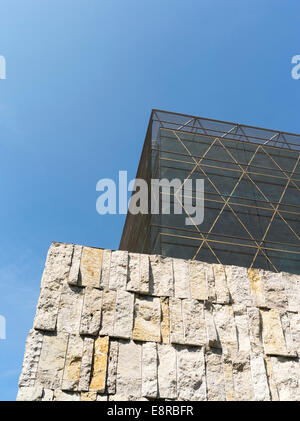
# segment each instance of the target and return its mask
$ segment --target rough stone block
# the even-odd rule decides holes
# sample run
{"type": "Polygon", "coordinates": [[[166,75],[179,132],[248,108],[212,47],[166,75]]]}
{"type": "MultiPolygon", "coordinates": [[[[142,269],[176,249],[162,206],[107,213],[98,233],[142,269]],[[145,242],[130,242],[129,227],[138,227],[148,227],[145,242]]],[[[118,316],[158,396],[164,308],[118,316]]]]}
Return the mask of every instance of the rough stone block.
{"type": "Polygon", "coordinates": [[[91,378],[92,368],[94,349],[94,339],[86,337],[84,340],[83,348],[81,365],[80,369],[79,390],[84,391],[89,391],[89,387],[91,378]]]}
{"type": "Polygon", "coordinates": [[[57,319],[57,331],[66,332],[68,333],[79,334],[81,316],[83,303],[84,291],[82,288],[69,285],[65,284],[62,291],[59,305],[59,309],[57,319]]]}
{"type": "Polygon", "coordinates": [[[177,385],[178,397],[180,400],[201,401],[207,400],[206,393],[205,365],[203,348],[197,347],[185,347],[177,345],[176,347],[177,351],[177,385]]]}
{"type": "Polygon", "coordinates": [[[68,345],[67,350],[65,363],[62,384],[62,390],[71,391],[77,391],[79,383],[80,375],[80,370],[82,357],[83,347],[83,338],[78,335],[69,335],[68,345]]]}
{"type": "Polygon", "coordinates": [[[243,267],[233,266],[226,266],[225,268],[227,283],[232,301],[236,304],[242,304],[246,306],[253,306],[253,300],[251,295],[249,277],[248,279],[247,269],[243,267]]]}
{"type": "Polygon", "coordinates": [[[68,342],[68,334],[63,332],[59,332],[55,333],[45,333],[44,335],[38,370],[37,376],[40,383],[43,387],[50,389],[57,389],[61,388],[66,355],[68,342]]]}
{"type": "Polygon", "coordinates": [[[149,294],[149,259],[148,255],[139,254],[135,253],[129,253],[128,279],[127,286],[128,291],[136,292],[140,294],[149,294]]]}
{"type": "Polygon", "coordinates": [[[141,375],[141,361],[142,357],[141,352],[142,347],[141,344],[132,341],[128,342],[120,339],[119,347],[118,366],[117,371],[117,375],[116,400],[121,400],[125,397],[125,400],[136,400],[142,396],[141,387],[142,382],[141,375]]]}
{"type": "Polygon", "coordinates": [[[185,344],[198,346],[205,345],[207,342],[206,329],[204,315],[204,307],[202,302],[201,304],[198,300],[192,299],[183,299],[182,302],[182,313],[183,317],[184,337],[185,344]]]}
{"type": "Polygon", "coordinates": [[[118,290],[116,289],[126,290],[127,281],[128,263],[128,252],[124,251],[116,250],[118,251],[112,251],[111,258],[110,276],[109,287],[112,290],[118,290]]]}
{"type": "Polygon", "coordinates": [[[173,267],[171,258],[154,255],[149,256],[150,262],[150,270],[149,289],[150,295],[159,296],[173,296],[173,267]]]}
{"type": "Polygon", "coordinates": [[[102,295],[102,291],[98,289],[94,288],[86,287],[84,293],[84,299],[81,317],[80,328],[80,334],[85,334],[95,336],[99,333],[101,317],[102,295]]]}
{"type": "Polygon", "coordinates": [[[105,335],[111,336],[113,335],[114,325],[115,314],[116,298],[116,291],[105,290],[103,291],[102,300],[102,309],[101,322],[100,335],[106,336],[105,335]]]}
{"type": "Polygon", "coordinates": [[[117,293],[116,303],[116,307],[113,336],[125,339],[128,339],[132,337],[133,321],[134,298],[134,294],[123,290],[118,290],[117,293]]]}
{"type": "Polygon", "coordinates": [[[119,346],[119,342],[114,340],[110,340],[109,349],[108,361],[107,378],[107,393],[110,394],[115,394],[116,392],[117,367],[118,359],[119,346]]]}
{"type": "Polygon", "coordinates": [[[170,343],[170,319],[169,302],[169,298],[167,297],[162,297],[160,298],[161,312],[161,333],[162,341],[165,345],[170,343]]]}
{"type": "MultiPolygon", "coordinates": [[[[201,300],[208,300],[208,292],[207,283],[206,276],[207,278],[206,268],[207,270],[206,264],[201,262],[195,261],[189,261],[189,274],[190,284],[191,298],[201,300]]],[[[189,298],[187,297],[179,297],[182,298],[189,298]]]]}
{"type": "Polygon", "coordinates": [[[250,363],[252,378],[252,380],[254,391],[255,400],[260,401],[270,401],[270,394],[268,382],[265,365],[264,360],[262,356],[252,354],[250,358],[250,363]]]}
{"type": "Polygon", "coordinates": [[[133,333],[133,338],[134,340],[154,342],[161,342],[160,322],[161,318],[160,301],[158,297],[142,297],[136,297],[135,308],[135,313],[133,333]]]}
{"type": "Polygon", "coordinates": [[[68,283],[75,286],[78,285],[79,279],[79,275],[81,259],[82,251],[83,247],[79,245],[74,245],[72,260],[68,279],[68,283]]]}
{"type": "Polygon", "coordinates": [[[155,342],[147,342],[142,345],[142,396],[146,397],[153,398],[157,397],[158,393],[157,367],[157,346],[155,342]]]}
{"type": "Polygon", "coordinates": [[[222,358],[222,354],[220,349],[216,349],[205,352],[206,371],[207,393],[207,401],[225,401],[226,397],[225,382],[225,378],[223,369],[222,358]]]}
{"type": "Polygon", "coordinates": [[[99,288],[100,286],[100,277],[102,264],[103,250],[89,247],[83,247],[81,259],[80,270],[80,278],[79,283],[81,286],[99,288]]]}
{"type": "Polygon", "coordinates": [[[223,265],[218,264],[214,264],[212,265],[213,269],[215,281],[216,301],[216,302],[222,304],[228,304],[230,301],[230,296],[229,291],[227,285],[226,275],[225,270],[223,265]]]}
{"type": "Polygon", "coordinates": [[[175,297],[180,298],[190,298],[190,294],[189,271],[189,262],[181,259],[173,259],[174,286],[174,293],[175,297]]]}
{"type": "Polygon", "coordinates": [[[170,317],[170,342],[173,343],[184,344],[184,331],[183,326],[182,307],[182,303],[180,299],[170,297],[169,301],[170,317]]]}
{"type": "Polygon", "coordinates": [[[177,362],[176,349],[171,345],[159,344],[157,345],[158,353],[158,383],[159,397],[163,399],[177,399],[177,362]]]}
{"type": "Polygon", "coordinates": [[[100,280],[100,288],[105,289],[105,288],[109,288],[110,270],[111,262],[111,250],[103,250],[102,262],[102,266],[100,280]]]}
{"type": "Polygon", "coordinates": [[[262,272],[257,269],[248,269],[248,276],[250,283],[250,289],[253,301],[253,305],[259,307],[266,307],[265,297],[264,292],[264,288],[263,281],[261,278],[261,273],[262,272]]]}
{"type": "Polygon", "coordinates": [[[263,332],[262,330],[264,348],[266,355],[282,355],[286,356],[288,353],[282,328],[279,311],[272,309],[268,311],[266,310],[261,310],[261,314],[263,323],[263,332]]]}
{"type": "Polygon", "coordinates": [[[92,373],[90,385],[90,391],[96,391],[100,393],[105,393],[106,380],[107,366],[108,354],[109,340],[107,336],[103,337],[99,337],[95,340],[94,345],[94,353],[92,373]]]}
{"type": "Polygon", "coordinates": [[[30,386],[34,386],[37,375],[38,366],[42,347],[43,339],[43,333],[37,330],[31,329],[26,341],[25,352],[21,375],[19,381],[19,386],[29,387],[30,386]]]}

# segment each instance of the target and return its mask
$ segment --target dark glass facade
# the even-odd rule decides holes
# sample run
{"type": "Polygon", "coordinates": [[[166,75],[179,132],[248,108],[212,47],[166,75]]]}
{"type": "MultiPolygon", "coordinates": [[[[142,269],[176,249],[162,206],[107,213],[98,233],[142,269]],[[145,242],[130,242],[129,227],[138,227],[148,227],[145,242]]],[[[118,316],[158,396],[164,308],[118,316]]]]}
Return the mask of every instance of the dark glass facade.
{"type": "MultiPolygon", "coordinates": [[[[146,180],[150,187],[151,179],[195,179],[204,179],[204,221],[199,225],[186,225],[185,221],[188,216],[182,199],[182,213],[178,214],[134,215],[128,214],[125,224],[120,245],[120,249],[136,252],[199,260],[209,262],[296,273],[300,273],[300,246],[299,242],[300,228],[300,164],[300,136],[289,133],[179,114],[153,110],[151,115],[137,176],[146,180]]],[[[171,189],[169,198],[160,192],[160,205],[165,200],[176,201],[175,191],[171,189]]],[[[189,193],[195,202],[194,190],[189,193]]]]}

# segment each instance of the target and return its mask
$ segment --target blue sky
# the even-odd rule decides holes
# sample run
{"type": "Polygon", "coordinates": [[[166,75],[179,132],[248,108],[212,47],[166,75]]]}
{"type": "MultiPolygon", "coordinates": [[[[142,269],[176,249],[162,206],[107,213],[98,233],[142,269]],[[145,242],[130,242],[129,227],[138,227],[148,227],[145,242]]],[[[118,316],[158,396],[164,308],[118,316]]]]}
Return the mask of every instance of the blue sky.
{"type": "Polygon", "coordinates": [[[138,0],[10,0],[4,0],[0,7],[0,55],[5,56],[7,64],[7,80],[0,80],[0,189],[1,195],[0,218],[0,312],[7,320],[7,340],[0,340],[0,400],[15,400],[26,336],[32,325],[46,253],[51,241],[61,241],[114,249],[118,247],[125,216],[101,216],[96,213],[96,183],[101,178],[116,178],[119,170],[127,170],[132,179],[135,175],[151,108],[158,108],[300,133],[299,105],[300,81],[291,79],[292,57],[300,52],[300,4],[298,0],[138,0]]]}

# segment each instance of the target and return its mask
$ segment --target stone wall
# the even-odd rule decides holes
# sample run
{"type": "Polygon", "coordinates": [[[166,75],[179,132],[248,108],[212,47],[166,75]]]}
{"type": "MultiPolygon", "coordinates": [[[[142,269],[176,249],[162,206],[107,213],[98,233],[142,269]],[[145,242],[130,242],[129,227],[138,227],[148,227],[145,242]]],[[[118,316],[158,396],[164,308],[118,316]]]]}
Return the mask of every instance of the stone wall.
{"type": "Polygon", "coordinates": [[[240,267],[215,265],[191,261],[85,247],[61,243],[53,243],[49,251],[41,285],[41,291],[33,327],[28,336],[19,387],[18,400],[113,400],[300,400],[300,276],[283,273],[277,274],[260,270],[248,270],[240,267]]]}

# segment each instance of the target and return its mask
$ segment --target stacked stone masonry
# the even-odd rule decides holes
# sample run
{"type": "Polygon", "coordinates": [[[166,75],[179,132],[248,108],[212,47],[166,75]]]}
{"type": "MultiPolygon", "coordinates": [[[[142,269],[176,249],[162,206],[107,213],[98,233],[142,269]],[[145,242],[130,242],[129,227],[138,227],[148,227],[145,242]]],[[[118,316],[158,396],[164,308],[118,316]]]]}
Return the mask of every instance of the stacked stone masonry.
{"type": "Polygon", "coordinates": [[[99,249],[54,242],[49,250],[41,284],[41,291],[33,327],[28,336],[17,400],[61,401],[65,400],[84,401],[155,400],[260,400],[300,400],[300,276],[284,273],[276,273],[233,266],[228,266],[149,255],[99,249]]]}

